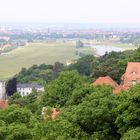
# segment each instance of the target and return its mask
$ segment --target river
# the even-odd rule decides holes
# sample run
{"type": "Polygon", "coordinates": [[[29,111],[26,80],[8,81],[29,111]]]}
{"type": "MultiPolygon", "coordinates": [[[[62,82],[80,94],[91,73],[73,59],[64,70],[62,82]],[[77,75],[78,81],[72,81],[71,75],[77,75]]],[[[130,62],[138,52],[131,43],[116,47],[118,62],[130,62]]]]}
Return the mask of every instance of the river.
{"type": "Polygon", "coordinates": [[[123,48],[116,47],[112,46],[102,45],[92,45],[90,46],[96,50],[96,54],[100,56],[104,55],[106,52],[116,51],[117,52],[125,51],[125,49],[123,48]]]}

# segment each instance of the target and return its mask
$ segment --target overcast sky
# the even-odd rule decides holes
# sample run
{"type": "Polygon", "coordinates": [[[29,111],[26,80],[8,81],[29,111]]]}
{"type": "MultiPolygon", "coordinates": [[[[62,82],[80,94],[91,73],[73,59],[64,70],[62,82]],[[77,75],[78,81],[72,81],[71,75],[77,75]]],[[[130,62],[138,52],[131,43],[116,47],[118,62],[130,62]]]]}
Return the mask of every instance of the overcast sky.
{"type": "Polygon", "coordinates": [[[114,23],[125,24],[123,23],[132,24],[140,24],[140,0],[0,0],[0,21],[3,22],[60,22],[81,23],[114,23]]]}

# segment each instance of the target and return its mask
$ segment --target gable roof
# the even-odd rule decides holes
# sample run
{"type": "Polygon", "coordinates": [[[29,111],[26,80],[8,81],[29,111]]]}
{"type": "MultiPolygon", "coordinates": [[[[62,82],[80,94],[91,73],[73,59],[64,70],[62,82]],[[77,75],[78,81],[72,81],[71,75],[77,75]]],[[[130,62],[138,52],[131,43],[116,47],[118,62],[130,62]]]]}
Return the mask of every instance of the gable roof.
{"type": "Polygon", "coordinates": [[[125,73],[122,78],[125,76],[125,77],[129,77],[131,73],[132,74],[134,71],[136,73],[137,77],[139,77],[140,79],[140,62],[128,62],[127,67],[125,73]]]}
{"type": "Polygon", "coordinates": [[[4,108],[8,107],[8,101],[6,100],[0,100],[0,109],[4,109],[4,108]]]}
{"type": "Polygon", "coordinates": [[[105,84],[106,85],[110,85],[114,88],[119,86],[110,76],[106,76],[104,77],[100,77],[92,84],[95,85],[101,85],[105,84]]]}

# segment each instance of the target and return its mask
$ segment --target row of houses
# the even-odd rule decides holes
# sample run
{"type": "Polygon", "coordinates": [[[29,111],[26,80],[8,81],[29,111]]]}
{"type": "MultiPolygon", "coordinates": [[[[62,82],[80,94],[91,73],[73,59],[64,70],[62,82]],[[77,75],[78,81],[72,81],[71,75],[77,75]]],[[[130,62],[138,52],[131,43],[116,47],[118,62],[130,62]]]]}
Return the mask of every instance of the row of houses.
{"type": "MultiPolygon", "coordinates": [[[[123,90],[127,90],[133,85],[140,83],[140,62],[128,62],[128,64],[125,72],[122,76],[121,79],[121,83],[120,85],[115,82],[112,78],[108,76],[100,77],[93,82],[93,84],[94,86],[99,85],[110,85],[112,87],[114,95],[119,93],[123,90]]],[[[34,84],[17,84],[17,92],[19,92],[22,97],[25,96],[29,95],[33,90],[34,89],[38,92],[44,92],[44,87],[40,85],[34,84]]],[[[5,100],[6,96],[5,88],[5,84],[4,82],[0,82],[0,108],[5,108],[3,107],[7,106],[7,101],[5,100]]]]}

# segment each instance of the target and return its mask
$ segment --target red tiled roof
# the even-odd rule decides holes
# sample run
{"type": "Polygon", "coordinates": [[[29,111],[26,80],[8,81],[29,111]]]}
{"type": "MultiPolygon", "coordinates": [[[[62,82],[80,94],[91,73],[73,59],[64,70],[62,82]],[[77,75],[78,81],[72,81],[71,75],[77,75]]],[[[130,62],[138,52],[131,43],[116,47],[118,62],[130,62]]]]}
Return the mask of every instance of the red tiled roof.
{"type": "Polygon", "coordinates": [[[140,62],[128,62],[127,68],[126,69],[126,73],[124,74],[128,75],[132,72],[134,71],[135,72],[138,74],[140,74],[140,62]]]}
{"type": "Polygon", "coordinates": [[[103,77],[99,77],[93,84],[94,85],[103,85],[103,84],[107,85],[111,85],[113,88],[113,93],[116,94],[117,94],[123,90],[128,90],[132,85],[132,81],[136,81],[136,83],[140,83],[140,62],[128,62],[128,64],[125,72],[122,76],[121,79],[123,83],[120,85],[119,85],[113,80],[108,76],[103,77]]]}
{"type": "Polygon", "coordinates": [[[111,85],[113,88],[113,93],[116,94],[120,93],[122,90],[125,90],[125,87],[120,86],[112,79],[108,76],[104,76],[106,77],[100,77],[92,84],[95,85],[105,85],[103,84],[107,85],[111,85]]]}
{"type": "Polygon", "coordinates": [[[103,77],[99,77],[93,84],[94,85],[101,85],[105,84],[106,85],[110,85],[114,88],[119,86],[111,77],[107,76],[103,77]]]}
{"type": "Polygon", "coordinates": [[[0,109],[3,109],[7,107],[8,105],[8,101],[6,100],[0,100],[0,109]]]}
{"type": "Polygon", "coordinates": [[[122,83],[124,89],[126,90],[130,88],[133,83],[131,82],[136,81],[136,83],[140,83],[140,62],[128,62],[127,67],[125,73],[122,75],[121,80],[123,81],[123,85],[122,83]]]}
{"type": "Polygon", "coordinates": [[[135,76],[138,78],[140,78],[140,62],[128,62],[128,63],[125,74],[121,77],[123,78],[124,77],[129,77],[132,72],[135,72],[137,74],[135,76]]]}
{"type": "Polygon", "coordinates": [[[121,89],[123,90],[127,90],[131,87],[124,85],[120,85],[121,89]]]}
{"type": "Polygon", "coordinates": [[[115,87],[113,90],[114,95],[115,94],[119,94],[122,90],[121,86],[117,86],[119,87],[115,87]]]}
{"type": "Polygon", "coordinates": [[[51,118],[54,119],[58,116],[59,113],[56,108],[52,108],[51,111],[51,118]]]}

